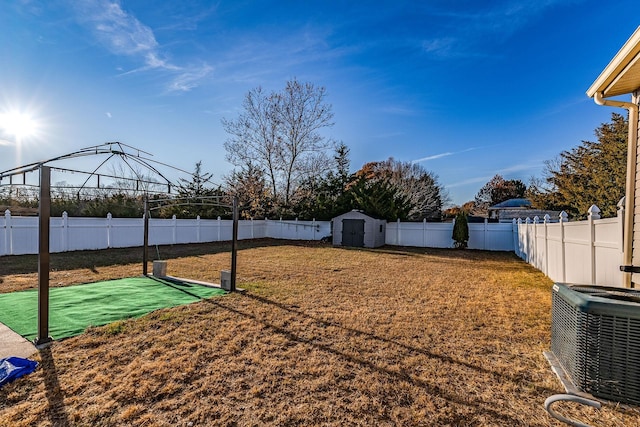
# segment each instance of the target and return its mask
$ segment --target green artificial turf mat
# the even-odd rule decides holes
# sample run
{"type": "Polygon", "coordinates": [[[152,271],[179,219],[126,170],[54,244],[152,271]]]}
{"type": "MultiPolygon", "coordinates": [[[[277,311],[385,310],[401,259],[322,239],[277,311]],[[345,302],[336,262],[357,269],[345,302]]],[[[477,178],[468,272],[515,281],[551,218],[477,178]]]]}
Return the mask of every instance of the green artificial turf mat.
{"type": "MultiPolygon", "coordinates": [[[[66,287],[50,288],[49,335],[56,340],[81,334],[89,326],[100,326],[119,320],[141,316],[158,309],[187,304],[214,296],[226,294],[224,290],[177,280],[166,280],[142,276],[66,287]]],[[[5,294],[0,294],[0,322],[31,341],[37,337],[38,290],[33,289],[5,294]]]]}

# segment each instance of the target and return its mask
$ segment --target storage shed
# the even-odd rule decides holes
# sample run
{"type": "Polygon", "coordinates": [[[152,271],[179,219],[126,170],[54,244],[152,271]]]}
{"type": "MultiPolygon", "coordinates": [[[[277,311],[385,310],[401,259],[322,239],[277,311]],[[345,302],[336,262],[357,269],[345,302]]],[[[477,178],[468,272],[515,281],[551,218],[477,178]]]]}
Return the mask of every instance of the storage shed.
{"type": "Polygon", "coordinates": [[[386,221],[377,219],[357,210],[353,210],[332,219],[333,246],[361,247],[373,248],[385,245],[386,227],[386,221]]]}

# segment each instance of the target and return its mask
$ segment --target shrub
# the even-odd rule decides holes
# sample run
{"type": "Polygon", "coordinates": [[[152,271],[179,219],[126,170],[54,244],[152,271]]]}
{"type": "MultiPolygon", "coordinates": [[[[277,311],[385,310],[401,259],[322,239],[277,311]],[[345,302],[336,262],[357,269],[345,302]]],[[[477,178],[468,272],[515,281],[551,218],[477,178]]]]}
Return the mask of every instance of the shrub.
{"type": "Polygon", "coordinates": [[[467,247],[467,243],[469,239],[469,231],[467,215],[465,212],[461,211],[456,216],[453,229],[452,238],[455,241],[454,246],[459,249],[463,249],[467,247]]]}

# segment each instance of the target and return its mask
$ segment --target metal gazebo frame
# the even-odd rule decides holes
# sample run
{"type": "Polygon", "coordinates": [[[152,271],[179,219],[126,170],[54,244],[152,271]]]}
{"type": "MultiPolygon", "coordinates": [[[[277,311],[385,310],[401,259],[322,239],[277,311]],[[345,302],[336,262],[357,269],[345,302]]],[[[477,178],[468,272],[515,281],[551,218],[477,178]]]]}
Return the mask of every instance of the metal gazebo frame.
{"type": "MultiPolygon", "coordinates": [[[[81,186],[71,186],[78,189],[78,198],[82,189],[91,188],[95,189],[122,190],[117,187],[100,186],[100,177],[114,178],[124,181],[135,181],[136,191],[140,191],[140,184],[168,186],[166,192],[144,190],[144,207],[143,274],[147,275],[148,251],[148,223],[149,219],[148,192],[171,194],[171,187],[178,187],[162,174],[155,165],[161,165],[192,176],[192,174],[178,168],[150,159],[151,154],[120,142],[108,142],[101,145],[89,147],[43,161],[28,164],[0,172],[0,186],[28,186],[26,179],[27,174],[39,172],[38,245],[38,332],[33,344],[44,345],[54,340],[49,335],[49,292],[50,248],[51,170],[89,175],[81,186]],[[91,172],[69,169],[50,165],[54,162],[95,155],[108,155],[107,159],[103,161],[91,172]],[[112,158],[118,156],[130,169],[136,178],[130,178],[98,173],[98,170],[112,158]],[[143,167],[162,178],[162,182],[152,181],[141,176],[131,164],[143,167]],[[88,185],[89,179],[93,176],[97,177],[97,186],[88,185]],[[22,182],[15,182],[15,178],[22,176],[22,182]],[[9,183],[3,183],[7,178],[9,183]]],[[[233,226],[230,291],[236,291],[236,285],[238,218],[238,199],[234,197],[232,206],[218,204],[224,207],[231,207],[233,211],[233,226]]]]}

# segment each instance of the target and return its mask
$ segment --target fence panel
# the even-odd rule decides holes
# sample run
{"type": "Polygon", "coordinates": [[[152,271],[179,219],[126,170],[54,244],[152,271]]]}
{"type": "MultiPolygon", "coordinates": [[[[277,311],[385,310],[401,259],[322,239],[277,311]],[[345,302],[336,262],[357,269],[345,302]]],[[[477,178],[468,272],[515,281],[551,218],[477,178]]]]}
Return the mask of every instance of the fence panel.
{"type": "Polygon", "coordinates": [[[173,222],[174,230],[173,243],[178,244],[195,243],[199,242],[199,224],[200,220],[196,219],[186,219],[179,221],[174,219],[173,222]]]}
{"type": "Polygon", "coordinates": [[[453,241],[451,237],[453,228],[452,223],[432,223],[424,221],[422,222],[398,222],[387,222],[385,237],[386,244],[400,246],[426,247],[439,248],[449,248],[453,247],[453,241]]]}
{"type": "Polygon", "coordinates": [[[596,268],[595,283],[601,283],[605,284],[614,283],[623,283],[623,274],[619,269],[622,259],[622,229],[618,218],[611,218],[595,221],[594,228],[594,234],[595,238],[594,243],[595,259],[599,261],[595,264],[596,268]]]}
{"type": "Polygon", "coordinates": [[[547,225],[547,271],[544,271],[546,275],[556,281],[561,282],[565,282],[564,268],[565,270],[563,233],[563,223],[552,223],[547,225]]]}
{"type": "Polygon", "coordinates": [[[547,229],[547,224],[539,222],[539,219],[534,219],[533,230],[535,254],[536,254],[533,265],[538,269],[546,273],[547,269],[547,262],[548,257],[547,248],[547,237],[546,233],[547,229]]]}
{"type": "Polygon", "coordinates": [[[9,236],[8,253],[13,255],[30,254],[38,253],[38,217],[11,217],[10,226],[7,231],[9,236]]]}
{"type": "Polygon", "coordinates": [[[113,218],[107,228],[109,237],[109,247],[116,248],[142,246],[144,238],[144,220],[141,218],[113,218]]]}
{"type": "MultiPolygon", "coordinates": [[[[251,239],[253,234],[252,222],[250,221],[251,220],[247,221],[246,220],[241,222],[239,220],[238,225],[238,239],[240,240],[251,239]]],[[[233,223],[231,223],[231,227],[233,227],[233,223]]]]}
{"type": "Polygon", "coordinates": [[[565,279],[568,283],[591,284],[591,271],[590,267],[591,259],[591,243],[588,239],[589,233],[589,225],[587,221],[563,223],[565,236],[565,256],[566,274],[565,279]]]}
{"type": "Polygon", "coordinates": [[[482,223],[473,223],[469,224],[469,238],[468,247],[471,249],[476,249],[498,251],[514,251],[514,241],[513,237],[514,227],[512,223],[491,223],[486,222],[482,223]]]}
{"type": "MultiPolygon", "coordinates": [[[[452,239],[453,223],[407,222],[397,222],[388,222],[386,229],[386,243],[390,245],[439,248],[452,248],[454,243],[452,239]]],[[[514,251],[513,225],[509,223],[486,223],[475,223],[469,224],[469,235],[468,248],[475,249],[505,251],[514,251]]]]}
{"type": "Polygon", "coordinates": [[[554,281],[571,283],[613,286],[623,286],[623,274],[618,270],[622,260],[622,226],[624,214],[621,210],[616,218],[599,219],[599,209],[593,205],[588,212],[589,217],[586,221],[566,222],[566,213],[562,212],[559,223],[541,223],[535,224],[529,220],[519,220],[515,229],[517,246],[516,253],[523,259],[542,271],[554,281]]]}
{"type": "MultiPolygon", "coordinates": [[[[61,250],[73,251],[78,250],[91,250],[102,249],[108,247],[107,222],[105,218],[68,218],[67,224],[61,232],[66,234],[66,247],[61,250]]],[[[51,252],[59,252],[52,249],[51,252]]]]}
{"type": "Polygon", "coordinates": [[[8,230],[10,223],[10,212],[6,211],[5,215],[0,219],[2,225],[0,228],[0,256],[7,255],[9,254],[9,249],[8,247],[9,243],[9,239],[8,230]]]}

